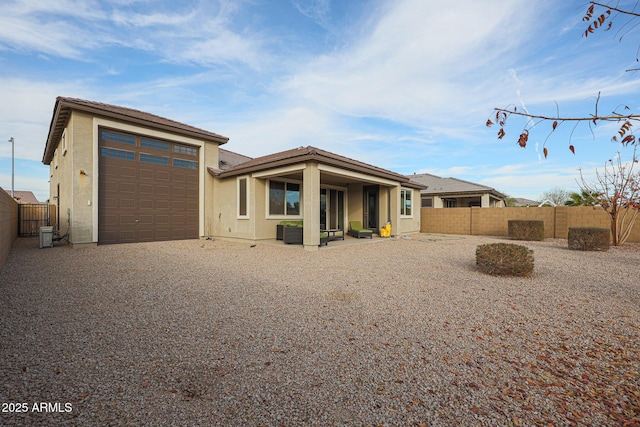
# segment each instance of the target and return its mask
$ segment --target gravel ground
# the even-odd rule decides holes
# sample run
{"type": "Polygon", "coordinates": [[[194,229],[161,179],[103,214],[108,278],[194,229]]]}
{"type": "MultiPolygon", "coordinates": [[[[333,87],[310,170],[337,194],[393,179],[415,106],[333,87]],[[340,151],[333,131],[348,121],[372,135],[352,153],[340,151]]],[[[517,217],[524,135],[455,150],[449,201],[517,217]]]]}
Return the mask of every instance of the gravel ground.
{"type": "Polygon", "coordinates": [[[37,249],[37,239],[18,239],[0,276],[0,393],[2,425],[189,425],[312,426],[587,425],[640,425],[640,246],[632,245],[603,252],[569,251],[564,240],[520,243],[534,249],[535,271],[530,278],[502,278],[483,275],[475,267],[475,248],[482,243],[507,241],[496,237],[421,235],[400,239],[307,252],[297,247],[242,244],[209,240],[103,246],[93,249],[37,249]]]}

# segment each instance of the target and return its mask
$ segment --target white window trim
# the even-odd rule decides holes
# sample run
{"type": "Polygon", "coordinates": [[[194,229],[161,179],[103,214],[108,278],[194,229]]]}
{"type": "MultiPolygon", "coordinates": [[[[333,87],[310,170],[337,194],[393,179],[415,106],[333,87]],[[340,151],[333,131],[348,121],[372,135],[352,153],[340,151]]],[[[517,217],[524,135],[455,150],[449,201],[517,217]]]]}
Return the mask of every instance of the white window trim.
{"type": "Polygon", "coordinates": [[[413,213],[415,209],[413,189],[407,188],[401,188],[400,197],[401,202],[400,207],[400,217],[403,218],[413,218],[413,213]],[[408,215],[404,213],[406,204],[402,203],[403,199],[402,194],[408,192],[410,195],[410,199],[411,205],[410,204],[411,211],[412,212],[408,215]]]}
{"type": "Polygon", "coordinates": [[[250,192],[250,184],[249,175],[244,175],[246,176],[241,176],[237,177],[236,183],[237,183],[236,187],[237,191],[237,210],[236,208],[237,215],[237,219],[244,220],[250,219],[250,211],[249,206],[250,196],[249,198],[250,192]],[[240,214],[240,199],[241,195],[240,190],[240,183],[243,178],[246,182],[245,200],[246,212],[245,216],[240,214]]]}
{"type": "MultiPolygon", "coordinates": [[[[303,219],[304,213],[303,209],[304,203],[303,181],[275,177],[277,178],[271,179],[267,179],[265,190],[265,205],[266,219],[287,220],[299,220],[303,219]],[[270,215],[270,199],[269,201],[270,194],[270,182],[272,181],[288,183],[295,183],[300,185],[300,215],[270,215]]],[[[285,191],[285,201],[286,199],[286,189],[285,191]]]]}

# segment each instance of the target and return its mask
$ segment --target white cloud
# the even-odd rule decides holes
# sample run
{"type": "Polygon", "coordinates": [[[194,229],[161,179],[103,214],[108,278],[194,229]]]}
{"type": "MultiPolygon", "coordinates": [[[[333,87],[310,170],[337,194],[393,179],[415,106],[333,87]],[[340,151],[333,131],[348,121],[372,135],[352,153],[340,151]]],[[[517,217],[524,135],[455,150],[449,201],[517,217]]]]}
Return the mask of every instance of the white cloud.
{"type": "MultiPolygon", "coordinates": [[[[41,162],[52,116],[56,97],[65,96],[95,99],[92,92],[82,81],[50,82],[30,80],[19,78],[8,78],[0,76],[0,91],[3,95],[3,101],[0,105],[0,128],[8,140],[11,135],[15,140],[15,158],[41,162]]],[[[0,157],[11,157],[11,146],[0,141],[0,157]]]]}
{"type": "Polygon", "coordinates": [[[356,116],[382,117],[420,127],[427,123],[440,122],[443,128],[459,119],[461,112],[489,108],[487,88],[493,83],[491,74],[498,71],[494,63],[499,62],[500,54],[522,39],[519,35],[530,17],[519,4],[507,1],[496,2],[461,1],[456,7],[441,7],[434,2],[409,0],[400,2],[392,2],[388,8],[378,11],[378,20],[371,34],[340,51],[328,54],[303,68],[282,86],[294,97],[298,96],[333,109],[341,113],[356,116]]]}

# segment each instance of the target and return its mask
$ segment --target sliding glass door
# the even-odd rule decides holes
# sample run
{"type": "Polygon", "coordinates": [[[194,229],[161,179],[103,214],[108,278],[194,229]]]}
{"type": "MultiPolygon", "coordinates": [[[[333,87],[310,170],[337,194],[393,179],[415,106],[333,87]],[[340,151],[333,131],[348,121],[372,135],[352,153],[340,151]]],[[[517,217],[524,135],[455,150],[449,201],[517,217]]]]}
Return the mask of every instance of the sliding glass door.
{"type": "Polygon", "coordinates": [[[345,205],[345,192],[341,190],[335,189],[321,188],[320,193],[320,223],[322,228],[327,229],[344,229],[345,205]]]}

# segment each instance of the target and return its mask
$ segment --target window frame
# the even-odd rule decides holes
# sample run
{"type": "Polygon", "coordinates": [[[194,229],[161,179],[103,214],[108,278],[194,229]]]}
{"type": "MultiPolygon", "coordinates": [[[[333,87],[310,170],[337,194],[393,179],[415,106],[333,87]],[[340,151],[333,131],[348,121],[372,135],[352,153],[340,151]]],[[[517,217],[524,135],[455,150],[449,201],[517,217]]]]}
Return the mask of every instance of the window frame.
{"type": "Polygon", "coordinates": [[[413,202],[413,189],[407,188],[401,188],[400,193],[400,214],[401,218],[413,218],[414,207],[413,202]],[[409,214],[406,213],[407,209],[406,203],[408,199],[409,203],[409,214]],[[409,196],[407,200],[407,195],[409,196]]]}
{"type": "Polygon", "coordinates": [[[237,177],[236,181],[237,207],[237,219],[250,219],[249,208],[249,200],[250,202],[249,193],[249,175],[237,177]],[[242,182],[244,182],[245,188],[244,203],[245,201],[245,212],[244,215],[241,211],[242,205],[241,206],[242,193],[241,188],[242,182]]]}
{"type": "Polygon", "coordinates": [[[62,134],[61,138],[62,146],[62,156],[65,156],[67,152],[67,133],[66,129],[65,129],[62,134]]]}
{"type": "Polygon", "coordinates": [[[304,212],[303,211],[303,185],[302,181],[289,179],[282,179],[279,178],[275,179],[268,179],[266,187],[266,215],[267,219],[303,219],[304,212]],[[284,183],[284,213],[280,214],[281,213],[271,214],[271,182],[284,183]],[[299,186],[299,210],[298,214],[287,214],[287,193],[289,184],[294,184],[299,186]]]}

